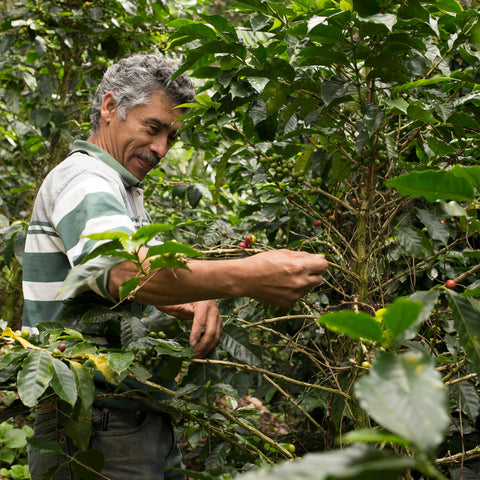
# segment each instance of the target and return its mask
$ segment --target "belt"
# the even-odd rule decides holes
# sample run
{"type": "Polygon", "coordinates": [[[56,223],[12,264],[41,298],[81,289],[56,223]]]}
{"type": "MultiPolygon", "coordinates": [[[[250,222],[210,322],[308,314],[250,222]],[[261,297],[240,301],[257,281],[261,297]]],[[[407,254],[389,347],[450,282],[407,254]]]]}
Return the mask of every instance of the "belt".
{"type": "Polygon", "coordinates": [[[45,402],[41,403],[36,406],[36,413],[39,414],[47,414],[52,412],[56,410],[57,406],[56,405],[56,401],[48,401],[50,402],[45,402]]]}

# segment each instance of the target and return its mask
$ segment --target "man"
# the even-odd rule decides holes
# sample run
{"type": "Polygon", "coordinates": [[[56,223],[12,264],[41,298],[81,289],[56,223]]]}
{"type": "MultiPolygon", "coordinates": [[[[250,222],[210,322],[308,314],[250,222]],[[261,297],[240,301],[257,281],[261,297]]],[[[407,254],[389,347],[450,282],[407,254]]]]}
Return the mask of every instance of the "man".
{"type": "MultiPolygon", "coordinates": [[[[143,193],[139,184],[167,153],[181,125],[177,120],[183,112],[176,106],[193,101],[194,89],[185,74],[170,82],[174,69],[168,61],[157,55],[135,55],[117,63],[107,70],[95,96],[91,116],[92,131],[88,141],[75,141],[70,155],[47,176],[39,191],[27,237],[24,265],[24,326],[35,326],[38,322],[57,319],[65,308],[62,296],[58,292],[70,268],[78,263],[95,245],[85,235],[106,231],[134,231],[151,220],[143,207],[143,193]]],[[[288,307],[321,282],[327,263],[323,256],[278,249],[239,259],[219,260],[188,260],[189,269],[163,269],[150,276],[134,297],[138,306],[152,305],[181,319],[193,318],[190,340],[196,356],[204,357],[219,343],[222,325],[215,299],[247,296],[264,303],[288,307]]],[[[182,475],[170,470],[164,470],[164,466],[181,467],[181,459],[171,425],[160,412],[150,412],[141,405],[131,408],[105,408],[97,405],[93,422],[92,447],[104,452],[105,464],[101,474],[116,480],[131,479],[182,479],[182,475]]],[[[116,302],[120,285],[138,273],[135,266],[127,261],[112,267],[101,277],[90,283],[88,287],[100,297],[116,302]]],[[[37,412],[35,429],[36,435],[49,434],[58,439],[58,411],[37,412]]],[[[29,461],[33,480],[51,464],[37,452],[32,450],[29,461]]],[[[63,468],[61,478],[74,478],[68,469],[63,468]]],[[[146,259],[147,245],[141,252],[146,259]]]]}

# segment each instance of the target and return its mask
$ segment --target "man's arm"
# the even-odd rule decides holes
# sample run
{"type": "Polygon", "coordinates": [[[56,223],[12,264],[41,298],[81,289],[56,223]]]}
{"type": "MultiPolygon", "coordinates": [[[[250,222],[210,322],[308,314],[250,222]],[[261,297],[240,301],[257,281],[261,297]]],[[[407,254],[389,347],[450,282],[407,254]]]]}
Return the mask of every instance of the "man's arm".
{"type": "MultiPolygon", "coordinates": [[[[322,273],[326,270],[328,265],[323,255],[285,250],[274,250],[238,259],[218,260],[191,260],[187,262],[190,270],[165,268],[151,273],[142,280],[142,285],[135,296],[136,301],[146,304],[157,305],[173,305],[212,299],[240,297],[249,297],[266,304],[290,307],[310,290],[323,281],[322,273]]],[[[111,269],[108,287],[111,294],[118,298],[118,289],[121,283],[138,274],[134,265],[128,262],[124,262],[111,269]]]]}
{"type": "MultiPolygon", "coordinates": [[[[192,260],[188,262],[190,270],[165,268],[151,273],[144,278],[135,298],[140,303],[156,305],[159,309],[182,319],[193,318],[190,341],[197,357],[204,357],[218,344],[223,324],[214,299],[249,296],[263,303],[289,307],[297,300],[305,295],[309,290],[323,281],[322,275],[328,265],[323,255],[311,254],[286,250],[274,250],[239,259],[221,260],[192,260]]],[[[125,262],[116,266],[110,271],[108,288],[111,294],[118,298],[118,289],[121,283],[139,273],[133,263],[125,262]]],[[[146,255],[147,248],[142,253],[146,255]]]]}

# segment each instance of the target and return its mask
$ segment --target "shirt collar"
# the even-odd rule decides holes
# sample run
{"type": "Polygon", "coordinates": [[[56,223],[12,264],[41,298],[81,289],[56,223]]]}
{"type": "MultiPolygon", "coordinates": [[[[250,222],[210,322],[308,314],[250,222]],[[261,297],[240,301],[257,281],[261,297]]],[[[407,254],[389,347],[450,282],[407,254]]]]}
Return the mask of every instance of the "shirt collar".
{"type": "Polygon", "coordinates": [[[140,181],[133,175],[122,165],[118,161],[102,148],[90,142],[82,140],[75,140],[71,145],[71,149],[70,154],[76,151],[82,151],[89,155],[97,158],[104,162],[118,173],[119,173],[124,183],[127,187],[136,186],[136,187],[140,186],[140,181]]]}

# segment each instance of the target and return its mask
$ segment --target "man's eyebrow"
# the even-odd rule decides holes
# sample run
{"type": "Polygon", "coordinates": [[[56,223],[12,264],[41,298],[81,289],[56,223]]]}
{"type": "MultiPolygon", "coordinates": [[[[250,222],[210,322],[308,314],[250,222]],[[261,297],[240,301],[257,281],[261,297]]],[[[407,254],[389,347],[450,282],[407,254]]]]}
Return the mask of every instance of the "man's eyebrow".
{"type": "Polygon", "coordinates": [[[174,126],[176,122],[175,121],[170,124],[166,123],[155,117],[145,118],[145,123],[148,124],[154,124],[158,127],[166,128],[167,129],[172,129],[176,130],[177,129],[172,126],[174,126]]]}

